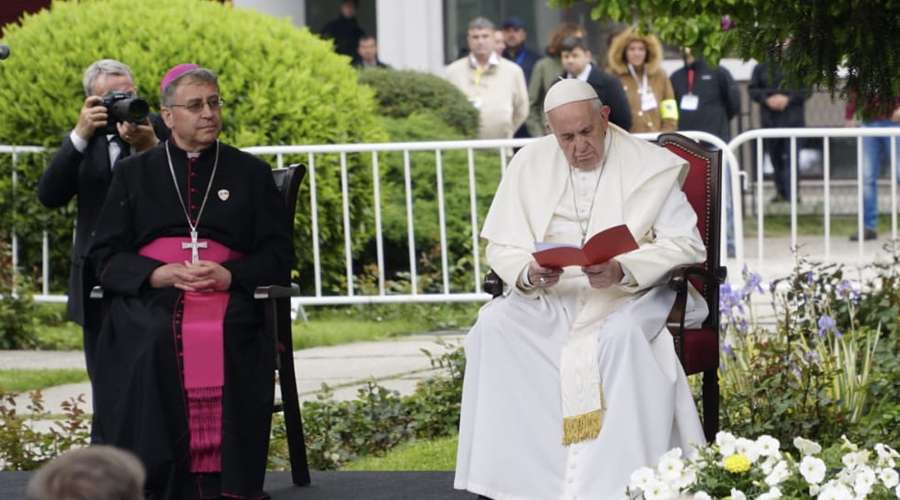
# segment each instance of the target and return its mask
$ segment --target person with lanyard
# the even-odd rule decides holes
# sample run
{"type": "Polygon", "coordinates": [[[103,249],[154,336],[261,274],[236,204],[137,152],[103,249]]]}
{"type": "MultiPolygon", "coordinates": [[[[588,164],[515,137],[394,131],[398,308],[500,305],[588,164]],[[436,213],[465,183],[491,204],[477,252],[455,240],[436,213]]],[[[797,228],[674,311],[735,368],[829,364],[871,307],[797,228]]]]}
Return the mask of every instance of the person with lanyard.
{"type": "MultiPolygon", "coordinates": [[[[465,340],[466,361],[454,486],[491,499],[621,498],[633,470],[654,464],[668,449],[678,445],[687,453],[705,440],[690,389],[665,323],[676,296],[663,279],[676,266],[705,261],[706,252],[696,226],[697,218],[680,187],[689,170],[686,161],[665,149],[635,137],[607,121],[610,109],[599,100],[593,86],[579,79],[566,79],[549,88],[544,105],[553,134],[535,140],[522,148],[511,160],[488,211],[481,236],[487,240],[486,255],[491,267],[507,286],[506,292],[484,306],[465,340]],[[584,267],[548,268],[539,265],[532,254],[540,244],[579,245],[600,231],[625,224],[639,247],[602,263],[584,267]]],[[[692,288],[686,309],[689,323],[698,326],[708,313],[705,300],[692,288]]]]}
{"type": "Polygon", "coordinates": [[[628,98],[631,110],[632,120],[631,132],[635,133],[672,131],[676,130],[679,118],[678,109],[671,83],[661,67],[663,53],[659,40],[653,35],[639,33],[632,28],[624,31],[613,39],[608,50],[608,70],[619,79],[628,98]]]}
{"type": "Polygon", "coordinates": [[[193,64],[181,64],[168,71],[160,84],[162,116],[171,133],[170,139],[141,154],[119,162],[98,221],[90,254],[108,306],[98,341],[94,391],[95,411],[108,443],[134,452],[146,466],[148,499],[235,498],[268,498],[263,491],[273,399],[274,342],[262,330],[262,312],[252,298],[255,287],[272,284],[288,285],[294,258],[289,215],[266,162],[220,142],[222,99],[215,73],[193,64]]]}
{"type": "MultiPolygon", "coordinates": [[[[168,135],[166,128],[157,114],[151,112],[146,123],[113,122],[103,101],[104,97],[115,92],[132,97],[137,97],[137,88],[129,66],[117,60],[105,59],[93,62],[83,73],[82,84],[85,96],[76,125],[64,138],[38,182],[38,199],[47,208],[57,208],[67,206],[73,197],[77,197],[77,211],[67,298],[67,318],[82,326],[86,366],[89,378],[94,378],[94,347],[99,333],[101,312],[99,306],[88,299],[90,291],[96,284],[93,271],[86,258],[89,248],[91,234],[94,229],[118,161],[132,154],[140,153],[152,147],[168,135]]],[[[103,442],[102,432],[94,421],[91,431],[91,442],[98,444],[103,442]]]]}

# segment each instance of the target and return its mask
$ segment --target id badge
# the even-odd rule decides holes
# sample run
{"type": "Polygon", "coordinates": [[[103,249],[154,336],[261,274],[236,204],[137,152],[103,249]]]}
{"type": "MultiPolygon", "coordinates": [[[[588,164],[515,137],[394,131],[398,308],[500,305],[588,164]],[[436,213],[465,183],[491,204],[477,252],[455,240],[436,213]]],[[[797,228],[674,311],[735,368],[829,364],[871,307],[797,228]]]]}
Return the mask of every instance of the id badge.
{"type": "Polygon", "coordinates": [[[687,111],[693,111],[698,109],[699,99],[697,95],[691,94],[686,94],[682,96],[680,105],[680,109],[687,111]]]}
{"type": "Polygon", "coordinates": [[[657,102],[655,96],[652,92],[648,92],[641,94],[641,110],[645,111],[657,108],[657,102]]]}

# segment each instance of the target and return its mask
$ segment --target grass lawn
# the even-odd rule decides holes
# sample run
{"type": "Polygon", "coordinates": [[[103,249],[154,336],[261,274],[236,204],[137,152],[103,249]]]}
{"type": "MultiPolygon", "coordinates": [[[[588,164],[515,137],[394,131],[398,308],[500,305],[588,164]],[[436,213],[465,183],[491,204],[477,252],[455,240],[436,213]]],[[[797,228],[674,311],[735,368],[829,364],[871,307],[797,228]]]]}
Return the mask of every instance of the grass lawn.
{"type": "MultiPolygon", "coordinates": [[[[769,237],[788,237],[791,233],[791,221],[789,215],[769,215],[764,218],[764,236],[769,237]]],[[[797,221],[797,229],[798,235],[824,235],[824,214],[798,214],[797,221]]],[[[831,226],[831,237],[847,238],[857,231],[857,217],[853,215],[833,215],[830,222],[831,226]]],[[[756,219],[752,217],[744,217],[744,238],[756,237],[757,223],[756,219]]],[[[879,215],[878,233],[885,235],[890,235],[890,216],[886,214],[879,215]]]]}
{"type": "Polygon", "coordinates": [[[452,471],[455,467],[456,451],[458,440],[457,436],[453,436],[434,440],[416,441],[398,446],[381,457],[363,457],[348,464],[341,469],[345,471],[452,471]]]}
{"type": "MultiPolygon", "coordinates": [[[[465,304],[400,304],[307,308],[308,322],[296,321],[293,326],[294,349],[300,349],[321,346],[329,346],[361,341],[374,341],[414,333],[421,333],[444,329],[468,328],[475,320],[480,303],[465,304]]],[[[41,305],[42,317],[53,318],[44,321],[38,327],[38,350],[81,350],[83,346],[81,327],[73,323],[61,321],[62,304],[41,305]]]]}
{"type": "Polygon", "coordinates": [[[17,392],[25,392],[64,384],[86,382],[88,378],[86,371],[79,369],[41,369],[37,370],[0,370],[0,393],[17,392]]]}

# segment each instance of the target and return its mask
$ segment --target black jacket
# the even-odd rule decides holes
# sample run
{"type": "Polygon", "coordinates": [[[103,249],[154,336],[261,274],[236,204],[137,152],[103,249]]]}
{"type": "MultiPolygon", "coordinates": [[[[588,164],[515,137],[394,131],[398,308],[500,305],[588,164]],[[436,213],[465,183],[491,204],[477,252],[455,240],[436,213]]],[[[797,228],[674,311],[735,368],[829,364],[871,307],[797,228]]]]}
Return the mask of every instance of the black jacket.
{"type": "Polygon", "coordinates": [[[748,89],[750,97],[760,105],[760,111],[761,127],[766,128],[793,127],[805,127],[805,101],[810,95],[809,89],[792,90],[783,88],[784,78],[781,68],[769,63],[760,63],[754,67],[748,89]],[[789,105],[782,111],[776,111],[771,109],[765,104],[765,100],[773,94],[783,94],[789,96],[789,105]]]}
{"type": "MultiPolygon", "coordinates": [[[[611,110],[609,117],[609,121],[627,131],[631,129],[631,113],[627,97],[618,79],[601,70],[600,70],[593,64],[586,83],[591,85],[604,105],[610,106],[611,110]]],[[[563,73],[560,78],[566,78],[568,73],[563,73]]]]}
{"type": "Polygon", "coordinates": [[[729,121],[740,112],[740,94],[739,89],[730,72],[723,67],[709,68],[703,60],[697,59],[693,63],[675,71],[670,78],[679,108],[679,130],[702,131],[713,134],[727,142],[730,138],[729,121]],[[692,68],[694,75],[691,93],[698,97],[698,106],[696,110],[688,110],[680,109],[681,98],[689,92],[688,73],[692,68]]]}
{"type": "MultiPolygon", "coordinates": [[[[94,274],[90,269],[85,269],[91,234],[94,228],[106,195],[112,176],[109,160],[108,143],[104,136],[96,136],[89,140],[84,153],[78,152],[71,140],[68,133],[38,182],[38,197],[42,204],[49,208],[64,207],[77,194],[77,213],[74,245],[71,256],[71,266],[69,280],[67,312],[68,318],[83,326],[100,319],[86,312],[85,303],[91,288],[95,285],[94,274]]],[[[158,115],[151,114],[150,119],[157,136],[162,140],[168,137],[168,131],[158,115]]]]}
{"type": "Polygon", "coordinates": [[[325,38],[333,40],[335,52],[352,57],[356,55],[358,47],[359,39],[365,34],[355,17],[349,18],[340,16],[326,24],[322,31],[321,35],[325,38]]]}
{"type": "Polygon", "coordinates": [[[506,48],[503,52],[503,57],[518,64],[523,71],[527,85],[530,80],[534,65],[541,57],[540,55],[523,45],[522,50],[513,57],[510,51],[506,48]]]}

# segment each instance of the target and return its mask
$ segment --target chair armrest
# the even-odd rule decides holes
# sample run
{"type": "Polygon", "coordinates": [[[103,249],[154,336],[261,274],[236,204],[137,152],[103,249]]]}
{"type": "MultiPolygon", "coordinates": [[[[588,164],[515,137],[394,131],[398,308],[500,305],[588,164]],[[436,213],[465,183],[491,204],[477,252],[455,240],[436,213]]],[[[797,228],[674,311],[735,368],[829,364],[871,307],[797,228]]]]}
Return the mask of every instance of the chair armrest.
{"type": "Polygon", "coordinates": [[[277,299],[282,298],[297,297],[301,295],[301,293],[298,285],[293,283],[289,286],[274,285],[257,287],[254,292],[254,299],[260,300],[277,299]]]}
{"type": "Polygon", "coordinates": [[[504,282],[492,268],[485,276],[483,281],[482,288],[484,292],[490,294],[493,299],[503,294],[504,282]]]}
{"type": "Polygon", "coordinates": [[[715,271],[711,271],[700,265],[692,264],[675,267],[671,272],[667,283],[670,288],[677,291],[686,290],[686,285],[689,278],[696,277],[708,284],[720,284],[724,282],[727,275],[727,268],[723,266],[719,266],[715,271]]]}
{"type": "Polygon", "coordinates": [[[104,289],[100,286],[94,286],[91,290],[89,296],[90,299],[103,299],[104,297],[104,289]]]}

